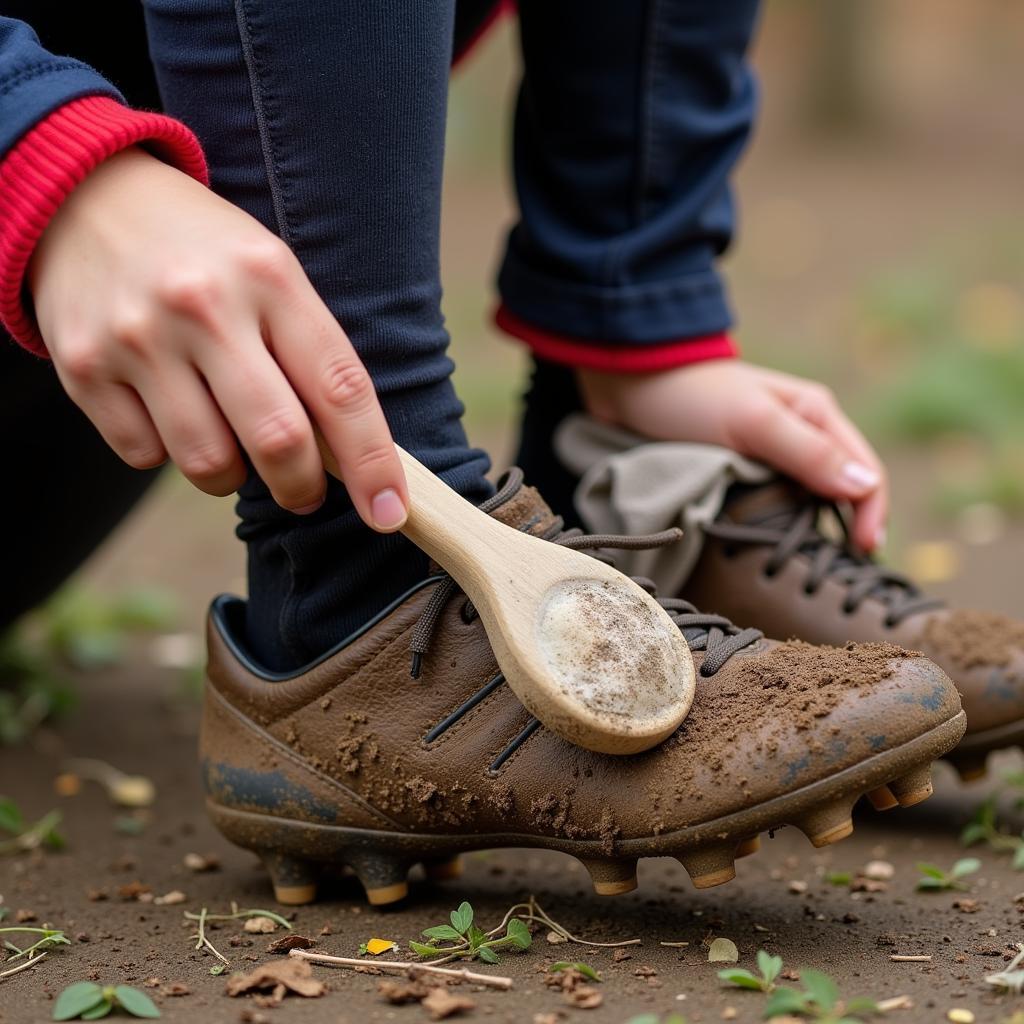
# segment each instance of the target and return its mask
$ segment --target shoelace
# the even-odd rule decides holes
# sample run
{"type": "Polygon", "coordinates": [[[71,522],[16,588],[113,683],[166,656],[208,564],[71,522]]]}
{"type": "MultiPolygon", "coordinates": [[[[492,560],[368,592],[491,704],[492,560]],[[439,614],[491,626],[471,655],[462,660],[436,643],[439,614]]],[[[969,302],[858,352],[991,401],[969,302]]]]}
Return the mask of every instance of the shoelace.
{"type": "MultiPolygon", "coordinates": [[[[702,613],[690,603],[679,598],[657,599],[686,638],[691,650],[706,652],[700,673],[706,677],[714,675],[733,655],[759,641],[764,635],[757,629],[741,629],[722,616],[702,613]]],[[[587,535],[578,529],[565,530],[562,517],[553,517],[550,527],[538,536],[544,540],[577,550],[583,550],[602,561],[613,564],[613,559],[599,549],[642,550],[656,548],[679,540],[680,531],[672,529],[649,535],[634,537],[610,534],[587,535]]],[[[441,614],[453,596],[461,591],[456,582],[447,572],[441,571],[441,578],[414,627],[410,643],[412,678],[419,678],[424,655],[428,652],[441,614]]],[[[512,498],[523,485],[523,473],[514,466],[505,475],[496,494],[479,506],[488,515],[512,498]]],[[[464,622],[472,622],[478,613],[467,596],[460,611],[464,622]]],[[[652,596],[657,597],[655,583],[643,577],[631,578],[652,596]]],[[[528,530],[529,523],[520,529],[528,530]]]]}
{"type": "Polygon", "coordinates": [[[896,626],[911,614],[942,607],[943,602],[923,594],[910,579],[877,563],[854,547],[845,518],[837,507],[825,502],[812,500],[800,508],[788,507],[770,511],[746,523],[718,521],[704,527],[707,534],[731,543],[775,546],[763,569],[769,577],[778,572],[786,562],[798,553],[810,557],[811,563],[805,585],[806,594],[813,595],[827,578],[833,578],[846,586],[847,590],[841,610],[852,615],[867,598],[877,598],[887,606],[886,627],[896,626]],[[824,510],[832,510],[841,524],[845,541],[838,543],[825,535],[817,527],[824,510]]]}

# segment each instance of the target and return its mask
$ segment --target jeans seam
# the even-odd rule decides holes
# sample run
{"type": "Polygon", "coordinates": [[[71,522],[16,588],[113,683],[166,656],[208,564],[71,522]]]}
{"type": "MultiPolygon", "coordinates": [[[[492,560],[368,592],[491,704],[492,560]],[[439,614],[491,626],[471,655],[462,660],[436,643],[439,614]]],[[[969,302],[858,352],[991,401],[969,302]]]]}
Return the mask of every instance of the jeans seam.
{"type": "Polygon", "coordinates": [[[291,247],[291,232],[287,217],[283,191],[273,151],[269,120],[266,113],[263,90],[250,27],[246,13],[244,0],[235,0],[235,10],[241,47],[253,100],[254,111],[274,213],[280,237],[291,247]]]}

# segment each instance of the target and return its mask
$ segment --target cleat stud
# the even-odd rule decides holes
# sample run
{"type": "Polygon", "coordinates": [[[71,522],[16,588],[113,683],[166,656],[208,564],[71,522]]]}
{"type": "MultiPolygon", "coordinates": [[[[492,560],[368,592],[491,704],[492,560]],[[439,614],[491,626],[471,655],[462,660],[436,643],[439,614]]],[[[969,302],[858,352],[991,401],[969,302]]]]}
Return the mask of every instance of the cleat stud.
{"type": "Polygon", "coordinates": [[[931,765],[927,764],[889,783],[889,788],[902,808],[912,806],[926,799],[932,795],[933,789],[931,775],[931,765]]]}
{"type": "Polygon", "coordinates": [[[847,800],[828,805],[811,811],[793,822],[807,837],[816,848],[832,844],[850,835],[854,829],[851,816],[853,800],[847,800]]]}
{"type": "Polygon", "coordinates": [[[407,877],[409,868],[409,863],[390,854],[385,854],[370,850],[361,849],[348,851],[344,857],[364,887],[369,904],[376,906],[383,906],[403,899],[408,893],[407,877]]]}
{"type": "Polygon", "coordinates": [[[636,873],[637,859],[593,860],[588,859],[581,862],[590,875],[594,891],[599,895],[608,896],[622,894],[636,889],[637,885],[636,873]]]}
{"type": "Polygon", "coordinates": [[[435,883],[456,880],[463,875],[463,863],[461,857],[455,856],[448,859],[424,861],[423,866],[427,880],[435,883]]]}
{"type": "Polygon", "coordinates": [[[759,834],[742,840],[737,846],[735,854],[737,860],[757,853],[761,847],[761,840],[759,834]]]}
{"type": "Polygon", "coordinates": [[[726,883],[734,878],[736,873],[734,861],[736,850],[736,846],[727,844],[704,847],[688,854],[680,855],[678,859],[688,873],[695,888],[702,889],[726,883]]]}
{"type": "Polygon", "coordinates": [[[867,797],[875,811],[882,812],[893,808],[899,806],[899,802],[891,791],[888,786],[882,786],[867,793],[867,797]]]}
{"type": "Polygon", "coordinates": [[[302,905],[310,903],[316,899],[318,871],[314,865],[277,852],[267,852],[260,855],[263,862],[270,876],[277,902],[287,905],[302,905]]]}
{"type": "Polygon", "coordinates": [[[987,753],[950,756],[947,758],[957,772],[961,781],[965,783],[977,781],[987,776],[987,753]]]}

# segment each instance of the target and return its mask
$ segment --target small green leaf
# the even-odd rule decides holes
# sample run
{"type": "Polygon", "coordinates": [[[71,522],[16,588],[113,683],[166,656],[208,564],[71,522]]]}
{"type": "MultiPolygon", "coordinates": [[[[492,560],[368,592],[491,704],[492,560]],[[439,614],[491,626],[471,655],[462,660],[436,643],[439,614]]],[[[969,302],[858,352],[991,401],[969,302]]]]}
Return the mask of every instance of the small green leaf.
{"type": "Polygon", "coordinates": [[[25,829],[25,822],[22,814],[18,806],[12,799],[5,797],[0,797],[0,829],[14,835],[20,834],[25,829]]]}
{"type": "Polygon", "coordinates": [[[852,875],[848,872],[833,872],[825,875],[827,883],[837,886],[845,886],[850,884],[852,880],[852,875]]]}
{"type": "Polygon", "coordinates": [[[420,943],[414,941],[410,941],[409,946],[411,950],[421,956],[428,957],[433,957],[437,956],[439,951],[437,947],[432,946],[420,943]]]}
{"type": "Polygon", "coordinates": [[[104,999],[102,988],[97,983],[83,981],[72,984],[63,990],[58,997],[55,1004],[53,1014],[53,1021],[64,1021],[72,1019],[95,1006],[104,999]]]}
{"type": "Polygon", "coordinates": [[[917,870],[926,876],[944,881],[946,877],[945,872],[937,866],[933,864],[922,862],[918,862],[916,865],[917,870]]]}
{"type": "Polygon", "coordinates": [[[951,873],[952,877],[958,879],[978,871],[982,865],[980,860],[976,858],[962,858],[954,863],[951,873]]]}
{"type": "Polygon", "coordinates": [[[757,954],[757,965],[765,981],[769,984],[773,983],[777,979],[781,972],[783,967],[783,962],[782,957],[770,955],[764,950],[759,950],[757,954]]]}
{"type": "Polygon", "coordinates": [[[159,1010],[148,996],[139,990],[129,986],[119,985],[114,990],[115,998],[122,1008],[134,1016],[142,1018],[159,1018],[161,1015],[159,1010]]]}
{"type": "Polygon", "coordinates": [[[499,956],[490,946],[480,946],[477,951],[480,959],[484,962],[494,964],[499,962],[499,956]]]}
{"type": "Polygon", "coordinates": [[[107,1016],[113,1009],[114,1004],[110,999],[105,999],[95,1006],[81,1014],[81,1020],[93,1020],[100,1019],[107,1016]]]}
{"type": "Polygon", "coordinates": [[[1021,845],[1017,847],[1014,853],[1012,864],[1013,868],[1017,870],[1021,870],[1024,869],[1024,842],[1021,845]]]}
{"type": "Polygon", "coordinates": [[[473,908],[469,903],[464,901],[457,910],[451,913],[450,918],[452,927],[461,935],[465,935],[469,929],[473,922],[474,916],[473,908]]]}
{"type": "Polygon", "coordinates": [[[209,973],[213,976],[219,976],[225,973],[226,969],[226,965],[219,963],[210,968],[209,973]]]}
{"type": "Polygon", "coordinates": [[[439,925],[427,929],[422,932],[423,936],[433,939],[443,939],[447,940],[458,941],[463,938],[462,934],[454,928],[448,925],[439,925]]]}
{"type": "Polygon", "coordinates": [[[970,846],[985,839],[988,831],[985,825],[979,822],[973,822],[964,827],[960,835],[960,841],[963,846],[970,846]]]}
{"type": "Polygon", "coordinates": [[[917,890],[942,890],[949,887],[945,879],[938,879],[930,877],[923,877],[918,880],[916,886],[917,890]]]}
{"type": "Polygon", "coordinates": [[[627,1024],[661,1024],[661,1021],[658,1015],[654,1014],[645,1014],[628,1019],[630,1020],[625,1023],[627,1024]]]}
{"type": "Polygon", "coordinates": [[[528,928],[524,922],[517,918],[513,918],[508,921],[506,936],[519,948],[524,950],[529,948],[532,942],[532,936],[528,928]]]}
{"type": "Polygon", "coordinates": [[[817,1006],[827,1011],[832,1010],[839,998],[839,992],[836,984],[832,978],[820,971],[807,969],[801,971],[800,977],[807,993],[817,1006]]]}
{"type": "Polygon", "coordinates": [[[760,990],[764,987],[762,980],[745,969],[735,968],[724,969],[719,971],[717,976],[722,980],[730,983],[742,988],[760,990]]]}
{"type": "Polygon", "coordinates": [[[802,1014],[806,1008],[808,1000],[804,993],[788,987],[779,987],[771,994],[765,1006],[764,1015],[766,1019],[779,1016],[802,1014]]]}
{"type": "Polygon", "coordinates": [[[720,937],[713,940],[709,946],[708,957],[708,962],[725,962],[734,963],[738,961],[739,957],[738,949],[736,945],[731,939],[720,937]]]}

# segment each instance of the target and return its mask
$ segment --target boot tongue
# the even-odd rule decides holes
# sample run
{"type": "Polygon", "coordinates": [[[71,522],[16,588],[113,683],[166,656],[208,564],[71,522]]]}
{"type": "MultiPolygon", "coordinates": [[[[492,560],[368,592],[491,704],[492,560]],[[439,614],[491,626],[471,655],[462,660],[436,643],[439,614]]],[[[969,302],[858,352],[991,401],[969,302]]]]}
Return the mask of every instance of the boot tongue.
{"type": "Polygon", "coordinates": [[[784,525],[791,521],[813,499],[809,492],[794,480],[785,478],[777,478],[763,485],[736,484],[728,491],[720,517],[731,522],[744,525],[784,525]]]}
{"type": "Polygon", "coordinates": [[[557,518],[535,488],[523,485],[511,497],[490,513],[493,518],[515,529],[537,535],[543,534],[554,525],[557,518]]]}

